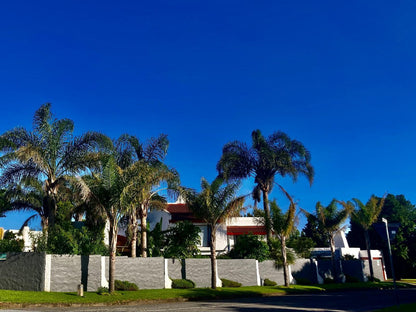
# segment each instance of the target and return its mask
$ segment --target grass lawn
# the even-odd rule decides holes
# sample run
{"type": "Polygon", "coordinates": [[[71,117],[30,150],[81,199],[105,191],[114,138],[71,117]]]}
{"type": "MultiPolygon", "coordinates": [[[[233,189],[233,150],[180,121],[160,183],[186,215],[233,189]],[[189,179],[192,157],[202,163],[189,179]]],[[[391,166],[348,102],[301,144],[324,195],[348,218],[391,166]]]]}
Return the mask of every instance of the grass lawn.
{"type": "Polygon", "coordinates": [[[378,312],[412,312],[416,311],[416,303],[412,303],[410,304],[406,304],[400,305],[399,307],[395,306],[375,311],[378,312]]]}
{"type": "Polygon", "coordinates": [[[172,300],[176,301],[185,300],[220,299],[254,296],[259,296],[282,295],[293,293],[299,293],[318,292],[336,290],[375,288],[391,288],[394,284],[387,282],[379,283],[362,283],[318,285],[310,286],[295,285],[288,287],[279,286],[267,287],[256,286],[235,288],[219,288],[215,290],[208,288],[182,289],[138,290],[140,291],[119,291],[112,295],[100,295],[94,292],[86,292],[84,297],[78,297],[75,292],[71,293],[20,291],[0,290],[0,307],[15,306],[23,306],[43,304],[54,305],[61,305],[84,304],[88,305],[97,304],[117,304],[135,301],[172,300]]]}

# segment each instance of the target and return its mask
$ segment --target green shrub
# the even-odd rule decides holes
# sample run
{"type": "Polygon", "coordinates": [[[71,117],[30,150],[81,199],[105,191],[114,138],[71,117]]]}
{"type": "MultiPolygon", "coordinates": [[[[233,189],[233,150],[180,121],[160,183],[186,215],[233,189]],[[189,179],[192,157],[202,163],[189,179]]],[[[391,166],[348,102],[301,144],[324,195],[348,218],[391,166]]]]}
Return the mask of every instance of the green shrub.
{"type": "Polygon", "coordinates": [[[106,287],[99,287],[97,290],[97,294],[102,295],[109,295],[109,289],[106,287]]]}
{"type": "Polygon", "coordinates": [[[263,283],[264,286],[276,286],[277,284],[277,283],[267,278],[266,278],[263,283]]]}
{"type": "Polygon", "coordinates": [[[312,283],[309,279],[305,278],[295,278],[296,282],[296,284],[301,285],[312,285],[312,283]]]}
{"type": "Polygon", "coordinates": [[[259,261],[263,261],[270,258],[269,248],[266,242],[262,241],[257,235],[250,234],[238,235],[233,249],[229,252],[229,256],[234,259],[256,259],[259,261]]]}
{"type": "Polygon", "coordinates": [[[186,279],[172,279],[172,288],[179,289],[184,289],[195,288],[195,284],[193,281],[186,279]]]}
{"type": "Polygon", "coordinates": [[[16,234],[10,231],[5,231],[2,240],[0,240],[0,251],[1,253],[12,252],[22,252],[23,250],[24,245],[24,241],[16,238],[16,234]]]}
{"type": "Polygon", "coordinates": [[[222,283],[222,287],[241,287],[242,285],[242,284],[237,282],[226,279],[221,279],[222,283]]]}
{"type": "Polygon", "coordinates": [[[335,280],[333,278],[327,277],[324,279],[324,284],[334,284],[335,282],[335,280]]]}
{"type": "Polygon", "coordinates": [[[360,281],[357,277],[346,274],[345,276],[346,278],[345,282],[348,283],[359,283],[360,281]]]}
{"type": "Polygon", "coordinates": [[[125,281],[115,280],[115,290],[124,291],[136,291],[139,289],[137,285],[128,281],[125,281]]]}

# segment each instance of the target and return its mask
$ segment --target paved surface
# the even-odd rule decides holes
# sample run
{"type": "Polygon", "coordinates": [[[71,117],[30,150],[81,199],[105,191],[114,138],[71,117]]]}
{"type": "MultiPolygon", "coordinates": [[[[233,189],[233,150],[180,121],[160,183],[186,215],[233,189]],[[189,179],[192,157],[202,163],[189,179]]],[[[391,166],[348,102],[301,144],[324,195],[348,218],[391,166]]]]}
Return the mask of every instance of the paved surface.
{"type": "MultiPolygon", "coordinates": [[[[193,311],[203,312],[208,311],[233,312],[275,312],[279,311],[286,312],[312,311],[323,312],[362,312],[373,311],[381,308],[395,305],[395,297],[392,290],[367,290],[363,291],[351,291],[322,294],[310,294],[255,298],[246,298],[233,300],[221,301],[185,302],[132,305],[115,306],[91,307],[49,308],[35,308],[8,310],[1,311],[50,311],[99,312],[134,312],[132,311],[147,312],[176,311],[182,312],[193,311]]],[[[400,303],[405,303],[416,302],[416,289],[399,289],[399,295],[400,303]]]]}

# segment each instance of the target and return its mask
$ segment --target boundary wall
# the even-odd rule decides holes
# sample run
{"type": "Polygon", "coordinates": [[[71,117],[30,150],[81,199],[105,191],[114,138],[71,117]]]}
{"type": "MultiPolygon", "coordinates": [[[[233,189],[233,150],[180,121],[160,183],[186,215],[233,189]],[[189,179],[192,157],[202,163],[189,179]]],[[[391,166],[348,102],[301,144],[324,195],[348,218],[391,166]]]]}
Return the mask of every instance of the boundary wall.
{"type": "MultiPolygon", "coordinates": [[[[0,262],[0,289],[63,292],[76,292],[79,284],[83,284],[85,291],[95,291],[100,287],[108,287],[108,279],[109,257],[104,257],[97,255],[88,256],[66,255],[50,255],[43,253],[8,253],[6,259],[0,262]]],[[[176,259],[152,258],[138,258],[116,257],[116,279],[135,283],[141,289],[154,289],[171,288],[171,279],[178,279],[185,278],[194,281],[197,287],[211,287],[211,268],[210,259],[202,258],[196,258],[180,260],[176,259]]],[[[269,260],[261,262],[253,259],[217,259],[217,285],[221,285],[221,278],[232,280],[240,283],[244,286],[260,286],[266,278],[274,281],[279,285],[284,285],[283,269],[276,266],[274,261],[269,260]]],[[[298,259],[289,269],[291,283],[296,283],[296,279],[309,281],[315,284],[322,283],[324,278],[330,274],[329,261],[320,261],[305,259],[298,259]]],[[[356,277],[360,280],[365,280],[368,268],[368,261],[352,260],[342,262],[341,266],[345,274],[356,277]]],[[[375,276],[384,281],[382,263],[374,263],[375,276]]]]}

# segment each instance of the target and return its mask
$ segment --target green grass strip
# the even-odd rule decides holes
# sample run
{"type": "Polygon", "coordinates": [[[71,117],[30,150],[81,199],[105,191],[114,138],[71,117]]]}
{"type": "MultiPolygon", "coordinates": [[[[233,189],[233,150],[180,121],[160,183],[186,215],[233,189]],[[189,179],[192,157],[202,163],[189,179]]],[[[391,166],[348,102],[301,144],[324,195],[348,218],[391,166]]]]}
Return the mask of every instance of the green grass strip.
{"type": "Polygon", "coordinates": [[[377,312],[412,312],[416,311],[416,303],[412,303],[410,304],[403,304],[399,306],[395,306],[375,311],[377,312]]]}
{"type": "MultiPolygon", "coordinates": [[[[135,291],[118,291],[111,295],[100,295],[94,292],[88,292],[84,293],[84,297],[77,296],[75,292],[44,292],[22,291],[0,290],[0,307],[15,306],[41,305],[45,304],[50,305],[62,306],[78,304],[85,305],[106,304],[119,304],[131,302],[150,301],[168,301],[216,299],[222,299],[244,297],[280,295],[295,293],[304,293],[328,291],[335,290],[337,291],[351,289],[379,288],[392,288],[393,284],[389,282],[382,282],[380,283],[362,283],[340,284],[315,285],[311,286],[294,285],[289,287],[279,286],[257,286],[234,288],[219,288],[215,290],[208,288],[180,289],[163,289],[151,290],[147,289],[135,291]]],[[[406,283],[402,286],[408,286],[406,283]]]]}

